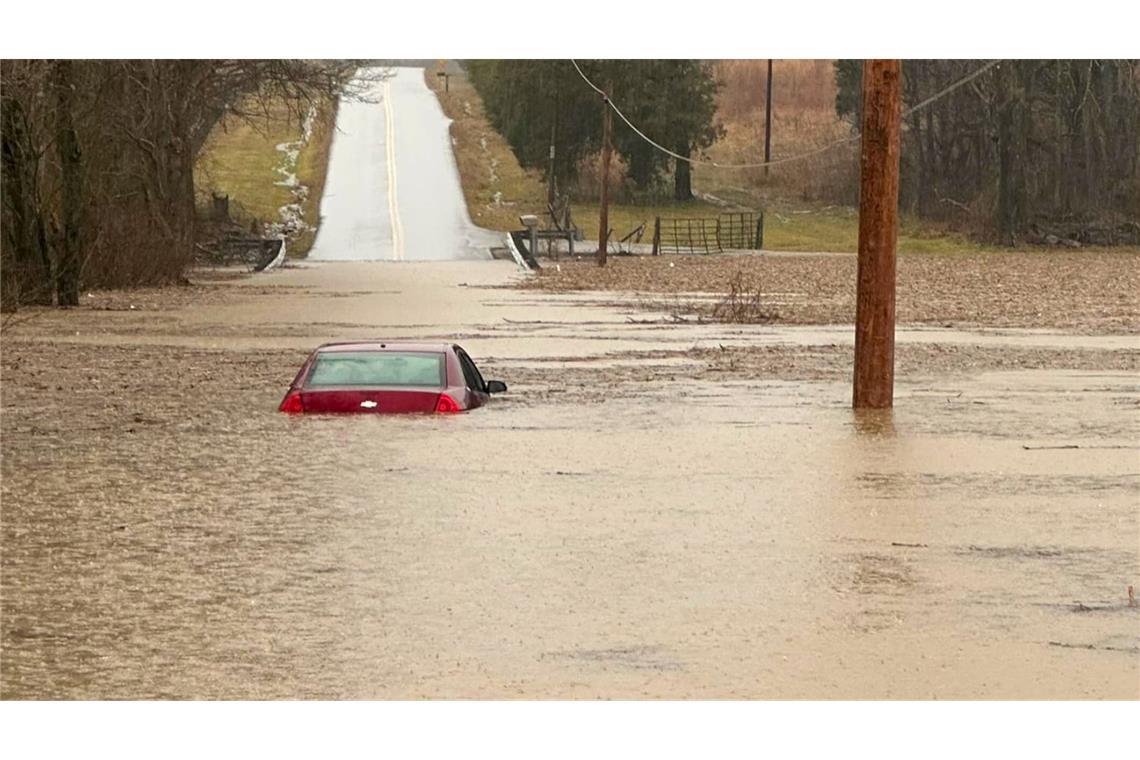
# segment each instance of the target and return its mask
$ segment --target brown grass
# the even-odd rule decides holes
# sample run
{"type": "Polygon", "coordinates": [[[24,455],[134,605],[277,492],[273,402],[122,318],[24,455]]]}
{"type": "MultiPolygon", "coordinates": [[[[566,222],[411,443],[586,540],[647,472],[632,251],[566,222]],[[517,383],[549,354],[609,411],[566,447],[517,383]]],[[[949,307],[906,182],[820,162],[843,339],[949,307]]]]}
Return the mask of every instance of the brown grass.
{"type": "MultiPolygon", "coordinates": [[[[302,135],[302,126],[296,115],[297,110],[281,102],[263,118],[251,122],[231,117],[223,120],[214,128],[197,162],[195,178],[199,207],[207,208],[211,193],[229,195],[231,216],[245,226],[280,221],[279,207],[294,201],[290,188],[275,184],[282,176],[275,171],[283,156],[275,147],[280,143],[296,140],[302,135]]],[[[319,105],[310,140],[299,153],[296,171],[298,181],[309,188],[308,198],[302,205],[304,221],[315,228],[288,242],[290,255],[304,255],[312,245],[319,222],[319,206],[326,177],[332,137],[335,131],[336,104],[327,100],[319,105]]]]}
{"type": "MultiPolygon", "coordinates": [[[[833,110],[837,91],[832,60],[773,60],[773,103],[781,109],[792,109],[796,111],[812,111],[833,110]]],[[[763,59],[721,60],[717,67],[717,75],[722,85],[718,98],[718,110],[723,119],[730,120],[750,119],[756,111],[763,115],[767,86],[767,61],[763,59]]]]}
{"type": "MultiPolygon", "coordinates": [[[[800,161],[764,168],[734,169],[697,166],[693,180],[704,191],[749,205],[779,208],[814,202],[853,205],[857,203],[858,143],[852,142],[800,161]]],[[[809,153],[851,135],[851,128],[835,114],[836,87],[832,60],[778,60],[773,63],[772,160],[809,153]]],[[[709,149],[708,157],[722,164],[758,163],[764,160],[766,60],[733,60],[719,62],[717,70],[723,86],[717,98],[718,116],[725,130],[725,136],[709,149]]]]}
{"type": "MultiPolygon", "coordinates": [[[[701,190],[722,197],[747,196],[766,206],[820,202],[853,205],[857,204],[858,142],[853,142],[831,148],[822,153],[790,163],[770,166],[767,173],[760,167],[742,169],[696,166],[694,180],[701,190]]],[[[776,113],[773,118],[771,158],[775,160],[812,152],[851,135],[849,127],[828,112],[816,111],[776,113]]],[[[762,116],[758,119],[724,122],[725,136],[709,149],[708,157],[721,164],[752,164],[764,161],[764,124],[762,116]]]]}
{"type": "Polygon", "coordinates": [[[482,102],[464,73],[451,74],[447,93],[434,68],[426,68],[424,74],[427,85],[437,96],[444,112],[453,122],[450,129],[454,152],[469,213],[474,223],[485,228],[497,230],[520,229],[519,215],[535,213],[545,215],[546,191],[539,174],[522,168],[507,142],[490,124],[484,113],[482,102]]]}

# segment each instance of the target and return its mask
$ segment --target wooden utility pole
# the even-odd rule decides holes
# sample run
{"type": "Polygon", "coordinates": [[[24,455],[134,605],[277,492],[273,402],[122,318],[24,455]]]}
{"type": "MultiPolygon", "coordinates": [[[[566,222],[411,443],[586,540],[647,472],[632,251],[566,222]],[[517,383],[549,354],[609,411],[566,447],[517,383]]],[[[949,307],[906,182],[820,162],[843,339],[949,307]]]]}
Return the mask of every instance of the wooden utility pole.
{"type": "Polygon", "coordinates": [[[900,95],[901,61],[878,59],[863,61],[863,88],[861,172],[853,408],[890,408],[893,404],[896,263],[900,145],[900,95]]]}
{"type": "Polygon", "coordinates": [[[556,199],[555,176],[555,168],[556,150],[555,145],[556,137],[557,115],[557,110],[556,108],[552,121],[551,134],[549,150],[548,189],[548,203],[551,209],[552,215],[556,199]]]}
{"type": "Polygon", "coordinates": [[[609,176],[612,148],[611,142],[612,124],[612,114],[607,97],[603,96],[604,117],[603,126],[603,139],[601,163],[600,220],[597,259],[598,266],[605,266],[607,261],[608,236],[609,176]]]}
{"type": "Polygon", "coordinates": [[[765,133],[764,174],[766,178],[769,176],[769,169],[768,162],[770,162],[771,150],[772,96],[773,68],[773,60],[768,58],[767,66],[766,104],[765,119],[765,133]]]}

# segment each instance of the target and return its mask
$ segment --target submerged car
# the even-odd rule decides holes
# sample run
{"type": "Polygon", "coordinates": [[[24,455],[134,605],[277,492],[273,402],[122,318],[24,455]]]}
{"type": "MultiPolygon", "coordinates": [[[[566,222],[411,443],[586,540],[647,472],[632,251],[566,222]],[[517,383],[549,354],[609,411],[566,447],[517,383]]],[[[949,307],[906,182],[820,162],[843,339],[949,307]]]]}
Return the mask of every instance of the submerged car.
{"type": "Polygon", "coordinates": [[[492,394],[507,391],[507,385],[499,381],[485,381],[470,356],[458,345],[377,342],[328,343],[319,347],[310,355],[297,374],[279,407],[279,411],[292,414],[310,413],[325,414],[361,413],[382,414],[460,412],[482,406],[492,394]]]}

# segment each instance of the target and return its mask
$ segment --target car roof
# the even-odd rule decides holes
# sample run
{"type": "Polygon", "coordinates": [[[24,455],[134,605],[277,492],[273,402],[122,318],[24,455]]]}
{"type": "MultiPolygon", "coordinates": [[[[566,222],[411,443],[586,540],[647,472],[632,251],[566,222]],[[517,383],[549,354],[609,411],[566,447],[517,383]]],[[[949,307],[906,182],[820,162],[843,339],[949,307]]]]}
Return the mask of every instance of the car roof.
{"type": "Polygon", "coordinates": [[[361,341],[359,342],[341,342],[324,344],[315,349],[319,353],[349,351],[359,352],[376,351],[402,351],[436,353],[447,353],[451,348],[448,344],[436,343],[425,343],[394,341],[361,341]]]}

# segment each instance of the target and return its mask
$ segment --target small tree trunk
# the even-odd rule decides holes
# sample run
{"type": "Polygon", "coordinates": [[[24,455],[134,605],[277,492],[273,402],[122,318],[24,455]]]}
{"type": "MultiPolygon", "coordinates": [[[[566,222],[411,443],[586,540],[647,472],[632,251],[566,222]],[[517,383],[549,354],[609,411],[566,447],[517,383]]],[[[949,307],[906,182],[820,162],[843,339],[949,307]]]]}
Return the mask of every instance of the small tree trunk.
{"type": "Polygon", "coordinates": [[[174,171],[171,180],[172,194],[172,216],[176,222],[177,237],[167,270],[163,275],[164,279],[176,278],[190,262],[192,258],[196,221],[194,186],[194,168],[193,155],[186,140],[176,140],[174,171]]]}
{"type": "Polygon", "coordinates": [[[767,59],[767,66],[766,95],[765,104],[765,124],[764,175],[766,179],[769,177],[770,171],[769,163],[771,159],[771,150],[772,104],[773,68],[773,63],[772,59],[767,59]]]}
{"type": "Polygon", "coordinates": [[[37,174],[30,148],[30,137],[26,128],[26,116],[21,103],[14,98],[5,98],[0,129],[0,193],[3,197],[3,210],[0,214],[3,228],[3,290],[0,302],[4,309],[13,310],[24,304],[51,304],[54,286],[50,258],[47,251],[43,226],[43,216],[37,198],[37,174]]]}
{"type": "MultiPolygon", "coordinates": [[[[925,116],[925,126],[924,135],[926,143],[923,159],[927,177],[935,177],[937,170],[937,164],[934,133],[934,114],[932,109],[927,109],[925,116]]],[[[925,188],[926,197],[929,205],[928,209],[935,204],[935,182],[931,180],[929,188],[925,188]]]]}
{"type": "Polygon", "coordinates": [[[603,139],[601,165],[601,186],[599,232],[599,240],[597,252],[597,264],[604,267],[607,262],[608,240],[609,233],[608,220],[609,198],[609,178],[612,149],[612,114],[608,103],[604,103],[603,139]]]}
{"type": "Polygon", "coordinates": [[[916,113],[911,116],[911,141],[909,145],[914,147],[915,159],[917,166],[917,185],[914,192],[910,195],[914,200],[914,205],[920,213],[928,213],[932,206],[931,195],[925,137],[923,129],[922,114],[916,113]]]}
{"type": "MultiPolygon", "coordinates": [[[[678,201],[687,201],[693,198],[691,183],[691,164],[687,161],[677,159],[674,175],[674,198],[678,201]]],[[[688,159],[691,154],[691,150],[690,145],[686,144],[676,152],[688,159]]]]}
{"type": "Polygon", "coordinates": [[[1023,95],[1017,69],[1019,63],[1015,61],[998,67],[997,79],[1001,101],[998,113],[999,178],[998,189],[998,227],[1002,244],[1013,246],[1024,225],[1026,192],[1025,169],[1023,95]],[[1002,71],[1007,66],[1010,71],[1002,71]]]}
{"type": "Polygon", "coordinates": [[[1062,187],[1064,183],[1063,155],[1064,125],[1063,121],[1064,103],[1062,85],[1064,76],[1065,62],[1059,59],[1054,65],[1054,99],[1052,104],[1053,108],[1053,160],[1051,188],[1052,210],[1053,214],[1058,215],[1062,213],[1062,187]]]}
{"type": "Polygon", "coordinates": [[[79,304],[79,281],[82,258],[81,232],[83,185],[81,152],[71,113],[72,93],[72,61],[61,60],[56,63],[56,102],[57,148],[61,171],[62,197],[62,243],[58,262],[56,283],[58,304],[62,306],[74,306],[79,304]]]}

